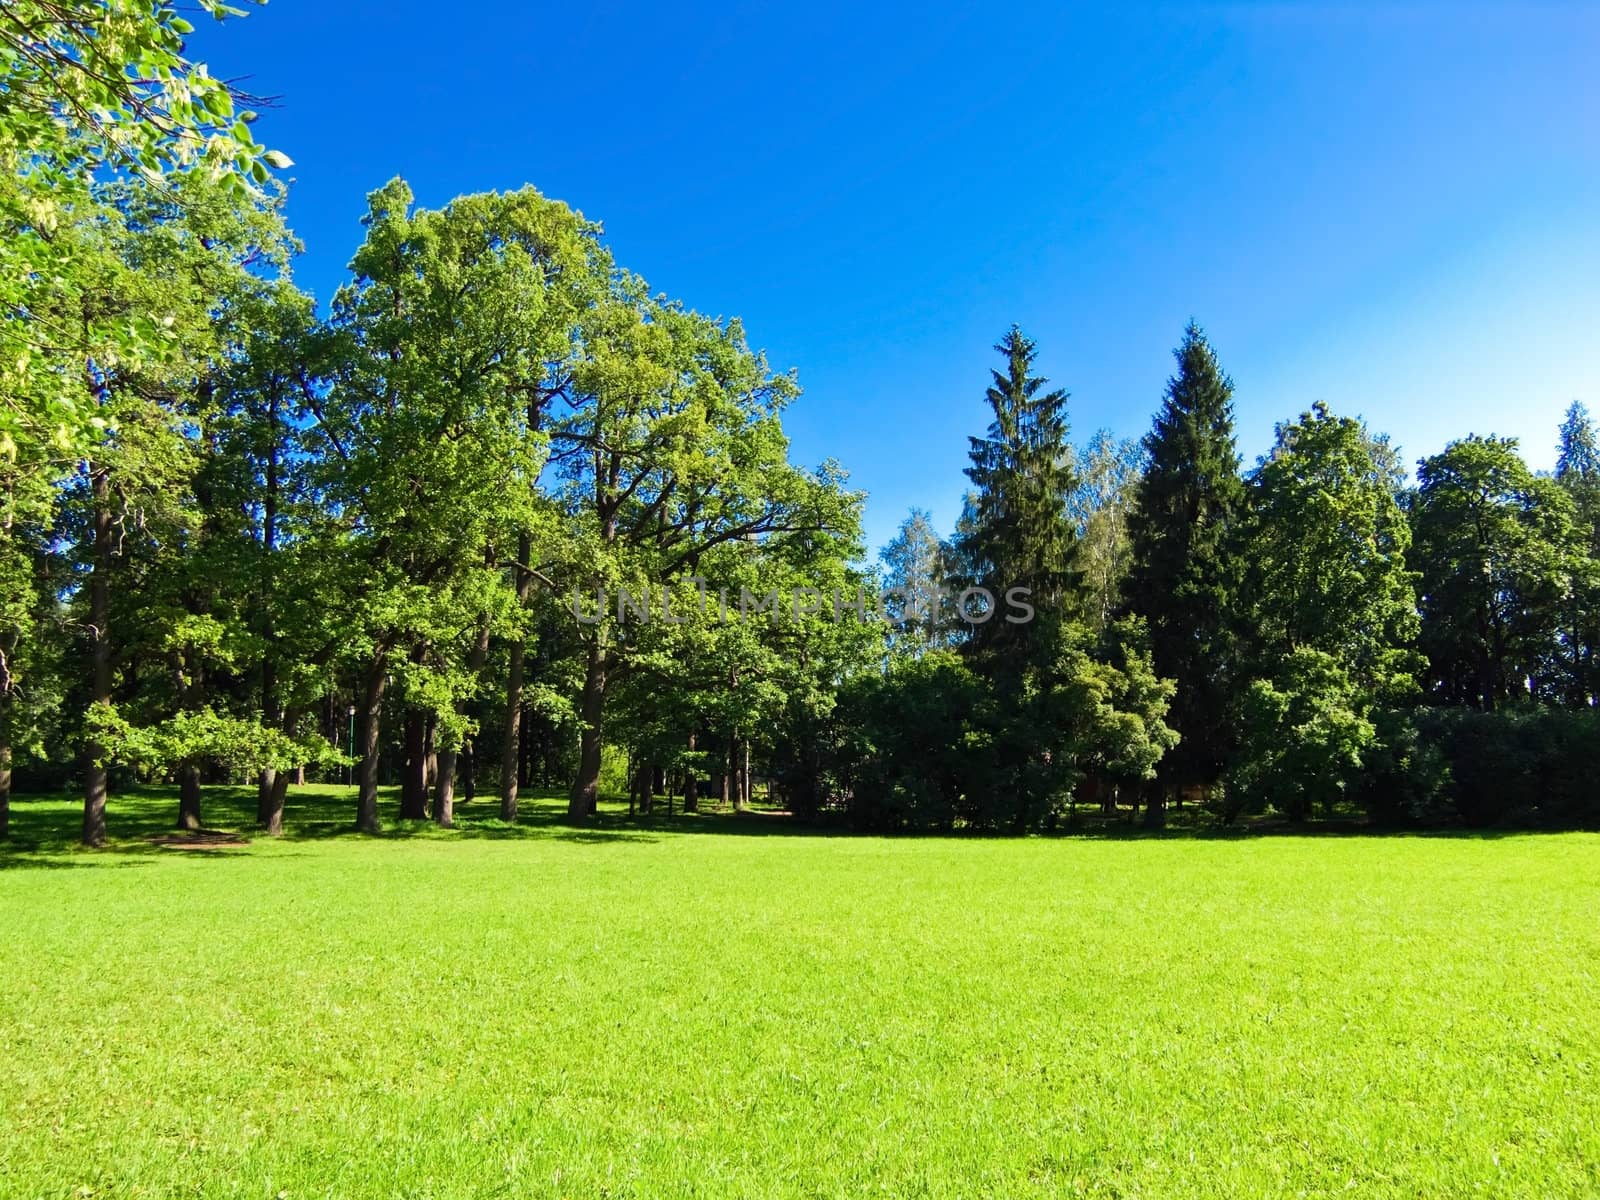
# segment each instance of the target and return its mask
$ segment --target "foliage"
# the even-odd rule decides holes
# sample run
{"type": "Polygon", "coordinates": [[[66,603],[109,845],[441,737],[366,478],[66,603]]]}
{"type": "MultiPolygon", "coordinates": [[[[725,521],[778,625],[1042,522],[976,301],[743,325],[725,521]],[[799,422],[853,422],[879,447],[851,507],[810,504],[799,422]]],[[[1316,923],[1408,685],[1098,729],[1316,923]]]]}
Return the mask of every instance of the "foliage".
{"type": "MultiPolygon", "coordinates": [[[[0,13],[0,237],[0,459],[61,460],[81,452],[107,414],[96,412],[83,391],[80,364],[87,359],[109,369],[163,355],[165,334],[159,321],[142,312],[100,312],[85,320],[64,319],[61,292],[74,293],[97,271],[93,180],[115,173],[184,195],[179,176],[189,174],[244,196],[269,183],[268,168],[292,166],[288,157],[257,144],[250,128],[256,115],[239,106],[236,90],[184,56],[184,40],[192,27],[174,8],[141,0],[106,0],[90,5],[37,0],[7,0],[0,13]]],[[[201,0],[201,8],[216,19],[243,13],[217,0],[201,0]]]]}
{"type": "Polygon", "coordinates": [[[1168,382],[1164,403],[1144,444],[1147,457],[1129,524],[1131,564],[1123,590],[1127,611],[1146,619],[1156,671],[1177,683],[1171,720],[1183,739],[1162,770],[1177,784],[1210,783],[1219,777],[1231,756],[1234,720],[1244,683],[1239,643],[1240,573],[1238,541],[1244,494],[1233,430],[1232,387],[1199,327],[1191,322],[1175,355],[1179,370],[1168,382]]]}
{"type": "Polygon", "coordinates": [[[994,416],[985,437],[971,437],[967,475],[973,486],[970,515],[956,542],[959,582],[964,589],[985,589],[990,597],[986,610],[977,596],[970,608],[987,614],[972,627],[973,650],[988,660],[986,671],[1019,674],[1047,646],[1055,628],[1078,615],[1081,571],[1077,564],[1078,532],[1068,515],[1068,503],[1078,484],[1072,465],[1065,390],[1043,390],[1048,380],[1029,374],[1037,357],[1037,345],[1014,326],[993,349],[1006,359],[1005,371],[994,370],[985,398],[994,416]],[[1014,591],[1022,595],[1041,617],[1036,623],[1018,620],[1007,600],[1014,591]]]}
{"type": "Polygon", "coordinates": [[[1069,511],[1077,526],[1080,540],[1079,554],[1086,597],[1085,617],[1097,631],[1112,623],[1123,602],[1122,588],[1132,559],[1128,525],[1145,456],[1144,447],[1136,440],[1115,438],[1109,430],[1100,429],[1078,455],[1078,485],[1069,500],[1069,511]]]}
{"type": "Polygon", "coordinates": [[[99,704],[91,708],[85,724],[94,742],[105,749],[106,762],[119,762],[161,778],[183,763],[212,763],[242,771],[261,766],[285,769],[311,765],[331,768],[349,764],[349,758],[336,752],[325,740],[314,735],[295,738],[252,721],[234,718],[210,708],[179,712],[153,726],[134,726],[111,705],[99,704]]]}
{"type": "Polygon", "coordinates": [[[1075,731],[1072,751],[1075,763],[1087,775],[1115,786],[1140,783],[1156,778],[1158,763],[1179,744],[1180,735],[1166,723],[1176,684],[1156,674],[1148,647],[1148,635],[1142,620],[1126,617],[1105,630],[1097,646],[1071,646],[1059,667],[1055,690],[1067,709],[1061,720],[1075,731]]]}
{"type": "Polygon", "coordinates": [[[1379,704],[1406,700],[1414,693],[1421,665],[1413,649],[1419,628],[1414,573],[1407,567],[1411,531],[1399,501],[1402,473],[1385,440],[1372,438],[1359,420],[1335,416],[1320,402],[1295,422],[1278,426],[1276,445],[1249,479],[1245,587],[1252,634],[1265,673],[1273,674],[1277,659],[1309,648],[1331,657],[1361,693],[1379,704]]]}
{"type": "Polygon", "coordinates": [[[1593,710],[1538,709],[1490,712],[1435,707],[1390,716],[1384,740],[1403,746],[1407,759],[1397,769],[1381,761],[1375,777],[1364,789],[1365,803],[1382,820],[1410,824],[1462,824],[1470,827],[1575,828],[1600,829],[1600,800],[1593,783],[1600,771],[1600,714],[1593,710]]]}
{"type": "Polygon", "coordinates": [[[1366,715],[1360,687],[1335,656],[1303,646],[1283,657],[1273,678],[1252,680],[1248,688],[1242,710],[1239,753],[1227,781],[1227,814],[1273,808],[1292,820],[1308,820],[1320,808],[1330,817],[1354,785],[1377,731],[1366,715]]]}
{"type": "Polygon", "coordinates": [[[938,534],[928,511],[914,507],[902,522],[894,538],[880,551],[879,558],[885,570],[886,616],[893,627],[891,646],[896,653],[917,654],[952,641],[955,619],[944,604],[953,551],[938,534]]]}
{"type": "Polygon", "coordinates": [[[1428,691],[1440,702],[1490,710],[1566,692],[1563,665],[1556,655],[1570,631],[1563,620],[1575,589],[1575,577],[1585,570],[1585,549],[1567,492],[1553,480],[1533,476],[1520,457],[1514,439],[1470,436],[1418,464],[1418,490],[1412,510],[1416,564],[1421,576],[1421,645],[1429,660],[1428,691]]]}
{"type": "Polygon", "coordinates": [[[954,651],[930,649],[919,655],[896,657],[885,674],[861,676],[840,698],[848,743],[841,772],[847,783],[847,811],[853,826],[868,830],[952,830],[963,816],[971,817],[971,801],[981,795],[988,776],[993,700],[985,683],[954,651]]]}

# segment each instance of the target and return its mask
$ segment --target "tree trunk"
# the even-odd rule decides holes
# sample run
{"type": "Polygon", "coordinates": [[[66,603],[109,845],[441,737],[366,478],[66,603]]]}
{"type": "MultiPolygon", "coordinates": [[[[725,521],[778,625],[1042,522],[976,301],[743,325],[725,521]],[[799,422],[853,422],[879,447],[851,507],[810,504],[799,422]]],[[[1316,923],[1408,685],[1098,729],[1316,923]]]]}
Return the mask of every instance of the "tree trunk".
{"type": "MultiPolygon", "coordinates": [[[[683,813],[698,813],[699,791],[698,765],[692,757],[686,778],[682,809],[683,813]]],[[[696,750],[697,734],[691,730],[687,739],[687,748],[691,753],[696,750]]]]}
{"type": "Polygon", "coordinates": [[[402,820],[426,820],[426,739],[425,718],[421,710],[408,709],[403,719],[403,731],[405,747],[404,773],[402,777],[401,797],[399,815],[402,820]]]}
{"type": "Polygon", "coordinates": [[[735,812],[742,812],[746,810],[748,803],[747,763],[743,753],[741,740],[730,739],[729,753],[732,780],[733,804],[735,812]]]}
{"type": "Polygon", "coordinates": [[[379,833],[377,801],[381,706],[386,678],[387,646],[380,644],[375,650],[366,672],[362,705],[359,714],[358,739],[362,753],[358,774],[358,805],[357,826],[363,833],[379,833]]]}
{"type": "Polygon", "coordinates": [[[0,841],[9,836],[9,820],[12,774],[12,749],[8,742],[0,741],[0,841]]]}
{"type": "Polygon", "coordinates": [[[653,798],[652,785],[653,766],[642,759],[634,765],[630,780],[630,815],[649,816],[653,810],[653,798]]]}
{"type": "Polygon", "coordinates": [[[437,733],[437,716],[431,713],[426,716],[423,759],[423,780],[425,793],[434,788],[438,777],[438,757],[436,745],[437,733]]]}
{"type": "Polygon", "coordinates": [[[446,749],[438,753],[438,774],[433,803],[433,818],[441,828],[453,828],[454,788],[458,754],[455,750],[446,749]]]}
{"type": "Polygon", "coordinates": [[[282,832],[282,823],[287,791],[290,781],[287,772],[280,771],[275,773],[271,790],[269,796],[266,817],[262,825],[269,836],[279,836],[282,832]]]}
{"type": "MultiPolygon", "coordinates": [[[[261,713],[263,726],[274,729],[283,729],[283,714],[278,711],[276,680],[276,664],[270,650],[263,657],[261,665],[262,677],[261,713]]],[[[270,823],[274,795],[279,771],[269,766],[261,769],[258,775],[257,824],[264,827],[270,823]]],[[[272,523],[269,515],[266,531],[268,540],[266,548],[270,553],[272,523]]],[[[269,643],[272,635],[269,627],[266,636],[269,643]]]]}
{"type": "MultiPolygon", "coordinates": [[[[90,596],[89,620],[92,638],[91,703],[110,703],[112,687],[109,574],[112,555],[112,516],[110,508],[110,479],[107,468],[91,467],[93,498],[92,568],[89,588],[90,596]]],[[[102,846],[106,839],[107,770],[105,765],[106,747],[96,740],[90,740],[85,747],[82,841],[87,846],[102,846]]]]}
{"type": "MultiPolygon", "coordinates": [[[[261,663],[261,720],[267,728],[281,729],[283,724],[277,698],[277,665],[275,652],[271,594],[273,578],[279,486],[278,395],[274,388],[268,398],[268,444],[265,464],[262,527],[262,571],[260,581],[264,648],[261,663]]],[[[274,833],[281,830],[281,793],[277,785],[278,770],[265,766],[259,773],[257,824],[274,833]],[[280,797],[277,813],[277,829],[273,830],[275,796],[280,797]]]]}
{"type": "MultiPolygon", "coordinates": [[[[258,823],[269,836],[280,836],[287,791],[291,781],[289,771],[264,768],[261,773],[262,781],[258,786],[262,789],[258,795],[258,823]]],[[[297,722],[302,710],[297,707],[279,714],[279,725],[286,731],[297,722]]]]}
{"type": "MultiPolygon", "coordinates": [[[[437,780],[434,798],[433,817],[442,828],[453,828],[453,809],[456,775],[460,752],[455,749],[446,749],[437,755],[437,780]]],[[[489,627],[486,623],[480,630],[468,660],[468,669],[475,680],[486,662],[490,636],[489,627]]],[[[466,794],[468,801],[473,797],[469,772],[466,794]]],[[[471,746],[469,741],[463,745],[462,750],[471,746]]]]}
{"type": "MultiPolygon", "coordinates": [[[[521,759],[522,698],[526,649],[526,639],[521,633],[514,635],[510,646],[501,770],[501,819],[512,823],[517,819],[519,782],[521,759]]],[[[525,607],[532,590],[533,577],[526,567],[533,551],[531,536],[524,532],[519,538],[517,564],[513,570],[519,612],[525,607]]]]}
{"type": "Polygon", "coordinates": [[[1166,820],[1166,787],[1158,781],[1149,786],[1143,825],[1146,830],[1160,830],[1165,828],[1166,820]]]}
{"type": "Polygon", "coordinates": [[[262,767],[258,773],[257,782],[257,825],[264,827],[268,825],[271,815],[272,797],[276,786],[277,776],[281,773],[271,767],[262,767]]]}
{"type": "MultiPolygon", "coordinates": [[[[518,737],[518,761],[517,776],[519,788],[531,788],[537,782],[535,770],[535,759],[533,743],[535,728],[534,714],[524,707],[520,712],[520,719],[518,737]]],[[[526,680],[526,658],[524,668],[524,680],[526,680]]]]}
{"type": "Polygon", "coordinates": [[[603,739],[602,726],[606,677],[604,657],[597,629],[595,640],[589,645],[585,677],[580,702],[580,762],[568,809],[568,820],[583,821],[595,812],[597,806],[603,739]]]}
{"type": "Polygon", "coordinates": [[[464,768],[462,772],[463,796],[465,803],[472,803],[475,799],[476,756],[474,743],[469,739],[463,746],[462,755],[464,762],[464,768]]]}
{"type": "Polygon", "coordinates": [[[186,762],[179,767],[180,797],[178,828],[188,831],[199,831],[203,826],[201,811],[201,775],[198,763],[186,762]]]}
{"type": "Polygon", "coordinates": [[[521,761],[522,694],[524,679],[525,644],[519,636],[509,646],[509,664],[501,771],[501,819],[510,822],[517,820],[521,761]]]}
{"type": "MultiPolygon", "coordinates": [[[[185,761],[178,766],[178,777],[180,792],[177,828],[189,831],[199,831],[203,825],[201,813],[201,793],[202,773],[199,761],[185,761]]],[[[203,692],[201,673],[198,667],[191,666],[190,671],[186,673],[184,656],[180,652],[175,655],[173,665],[173,679],[179,710],[192,711],[203,692]]]]}

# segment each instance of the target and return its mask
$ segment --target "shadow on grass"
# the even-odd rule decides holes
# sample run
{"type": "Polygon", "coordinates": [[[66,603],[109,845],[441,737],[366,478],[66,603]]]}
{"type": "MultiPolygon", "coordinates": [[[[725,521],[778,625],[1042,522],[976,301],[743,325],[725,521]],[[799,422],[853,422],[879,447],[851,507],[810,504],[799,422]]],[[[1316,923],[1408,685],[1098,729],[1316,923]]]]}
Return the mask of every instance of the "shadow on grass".
{"type": "MultiPolygon", "coordinates": [[[[0,841],[0,869],[144,865],[158,856],[176,854],[199,860],[247,858],[250,842],[282,844],[338,839],[389,840],[545,840],[584,844],[653,844],[678,835],[841,837],[864,836],[835,821],[805,823],[782,813],[714,811],[630,816],[619,801],[603,802],[599,812],[581,826],[567,823],[565,794],[547,790],[524,793],[517,823],[501,821],[496,796],[457,803],[455,828],[443,830],[432,822],[397,820],[398,788],[382,788],[378,803],[385,824],[378,835],[359,834],[354,825],[356,789],[340,785],[312,785],[289,790],[282,838],[268,838],[255,827],[256,793],[253,787],[213,785],[203,790],[204,829],[193,835],[176,831],[177,793],[171,786],[137,787],[117,792],[108,805],[109,844],[95,851],[80,847],[81,799],[69,793],[13,797],[10,839],[0,841]]],[[[1411,837],[1493,839],[1552,831],[1513,829],[1398,829],[1373,825],[1353,816],[1299,823],[1258,817],[1223,827],[1207,810],[1170,810],[1167,828],[1149,831],[1123,811],[1114,815],[1078,810],[1044,838],[1098,840],[1251,840],[1266,837],[1411,837]]],[[[876,836],[971,840],[1009,837],[979,830],[938,833],[889,833],[876,836]]]]}
{"type": "Polygon", "coordinates": [[[523,793],[518,822],[501,821],[497,796],[457,802],[454,828],[443,830],[432,821],[398,820],[398,788],[381,788],[378,805],[384,828],[377,834],[361,834],[355,827],[356,789],[338,784],[291,788],[285,805],[283,836],[271,839],[256,826],[256,789],[245,786],[208,785],[202,793],[203,829],[191,834],[176,829],[177,790],[169,785],[126,788],[112,795],[107,805],[108,844],[93,850],[80,845],[82,798],[73,793],[13,796],[10,838],[0,841],[0,870],[22,867],[65,868],[137,863],[174,852],[195,859],[237,858],[253,841],[277,844],[345,839],[376,840],[551,840],[582,844],[655,843],[670,835],[697,833],[826,836],[842,830],[799,824],[782,814],[714,812],[629,816],[620,802],[603,802],[599,812],[581,826],[567,823],[565,794],[547,790],[523,793]]]}

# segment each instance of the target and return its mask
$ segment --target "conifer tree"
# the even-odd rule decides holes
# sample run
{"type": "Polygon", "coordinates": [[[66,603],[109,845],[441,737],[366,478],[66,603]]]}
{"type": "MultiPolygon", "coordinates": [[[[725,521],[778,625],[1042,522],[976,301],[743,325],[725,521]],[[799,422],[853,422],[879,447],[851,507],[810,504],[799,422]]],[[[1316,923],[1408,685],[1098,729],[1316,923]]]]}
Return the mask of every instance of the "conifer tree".
{"type": "Polygon", "coordinates": [[[1567,701],[1578,707],[1592,706],[1600,692],[1600,436],[1586,406],[1575,400],[1569,407],[1560,428],[1556,478],[1572,499],[1584,550],[1576,556],[1566,602],[1567,613],[1560,657],[1567,701]]]}
{"type": "MultiPolygon", "coordinates": [[[[1036,344],[1014,325],[994,348],[1008,360],[1005,371],[995,371],[985,396],[995,415],[986,436],[970,438],[971,513],[965,515],[956,545],[965,588],[984,588],[993,599],[987,618],[973,625],[973,650],[994,672],[1002,661],[1018,669],[1051,644],[1046,630],[1076,615],[1081,587],[1077,531],[1068,507],[1077,485],[1066,413],[1067,391],[1043,389],[1048,380],[1030,374],[1037,352],[1036,344]],[[1023,588],[1038,620],[1025,622],[1007,606],[1007,594],[1023,588]]],[[[975,615],[982,597],[972,596],[965,607],[975,615]]]]}
{"type": "Polygon", "coordinates": [[[1038,350],[1015,325],[994,348],[1007,359],[1005,371],[995,371],[986,397],[994,416],[986,436],[971,439],[969,478],[973,485],[957,531],[956,609],[972,633],[965,649],[976,674],[988,682],[993,697],[986,782],[976,785],[969,819],[975,824],[1020,832],[1041,826],[1060,806],[1077,776],[1071,751],[1074,732],[1072,714],[1052,702],[1082,603],[1077,526],[1068,507],[1077,486],[1065,408],[1068,395],[1061,389],[1045,391],[1046,380],[1030,374],[1038,350]]]}
{"type": "Polygon", "coordinates": [[[1572,401],[1560,426],[1556,475],[1564,484],[1600,485],[1600,438],[1586,406],[1579,401],[1572,401]]]}
{"type": "Polygon", "coordinates": [[[1127,609],[1147,619],[1156,672],[1177,682],[1177,690],[1170,718],[1183,739],[1163,763],[1163,781],[1172,785],[1210,783],[1219,778],[1230,756],[1230,718],[1239,687],[1237,628],[1239,573],[1234,537],[1245,494],[1233,429],[1232,386],[1200,328],[1191,320],[1175,353],[1179,370],[1168,382],[1164,403],[1144,444],[1149,462],[1140,482],[1130,529],[1132,564],[1125,592],[1127,609]]]}

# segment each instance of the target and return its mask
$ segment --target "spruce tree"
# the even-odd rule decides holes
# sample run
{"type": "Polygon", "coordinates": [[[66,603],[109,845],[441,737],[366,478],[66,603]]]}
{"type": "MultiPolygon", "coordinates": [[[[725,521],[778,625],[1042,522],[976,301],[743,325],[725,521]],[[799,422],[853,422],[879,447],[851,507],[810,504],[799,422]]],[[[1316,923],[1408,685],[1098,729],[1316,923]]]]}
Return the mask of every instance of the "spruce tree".
{"type": "Polygon", "coordinates": [[[1600,435],[1588,410],[1581,401],[1572,402],[1560,427],[1556,478],[1572,499],[1585,551],[1574,559],[1571,583],[1567,591],[1567,616],[1560,657],[1567,701],[1577,707],[1592,706],[1600,695],[1600,435]]]}
{"type": "Polygon", "coordinates": [[[1572,401],[1559,428],[1558,456],[1556,468],[1556,477],[1568,486],[1600,484],[1600,436],[1586,406],[1581,401],[1572,401]]]}
{"type": "Polygon", "coordinates": [[[1164,403],[1144,443],[1149,463],[1139,485],[1130,530],[1132,565],[1125,589],[1127,609],[1147,619],[1156,671],[1178,684],[1170,720],[1183,739],[1162,764],[1162,779],[1167,785],[1210,784],[1222,775],[1232,750],[1231,721],[1242,682],[1238,668],[1239,567],[1234,538],[1245,495],[1233,429],[1232,386],[1200,328],[1191,321],[1175,354],[1179,369],[1168,382],[1164,403]]]}
{"type": "MultiPolygon", "coordinates": [[[[970,438],[971,466],[965,470],[974,487],[956,542],[964,587],[986,589],[995,601],[987,619],[973,626],[973,647],[979,657],[1020,668],[1050,646],[1046,631],[1076,614],[1081,586],[1077,531],[1068,507],[1077,485],[1066,413],[1067,391],[1044,389],[1047,379],[1029,374],[1037,354],[1036,344],[1014,325],[994,348],[1007,359],[1005,372],[996,370],[985,396],[995,416],[985,436],[970,438]],[[1006,595],[1014,589],[1024,589],[1037,618],[1030,622],[1010,621],[1006,595]]],[[[966,610],[974,615],[982,598],[970,597],[966,610]]]]}
{"type": "Polygon", "coordinates": [[[1052,701],[1081,601],[1077,530],[1068,506],[1077,485],[1065,409],[1067,392],[1045,389],[1046,380],[1030,373],[1037,351],[1034,343],[1014,326],[995,348],[1006,358],[1005,371],[995,371],[986,397],[994,415],[986,437],[971,438],[969,477],[973,485],[957,533],[957,604],[964,609],[971,635],[966,647],[973,667],[993,687],[984,785],[977,787],[968,819],[977,825],[1020,832],[1037,827],[1058,809],[1076,777],[1070,749],[1074,730],[1052,701]],[[983,588],[993,599],[986,617],[979,610],[983,600],[966,589],[983,588]],[[1014,596],[1032,607],[1031,619],[1010,601],[1014,596]]]}

